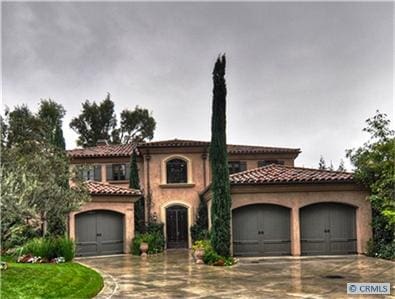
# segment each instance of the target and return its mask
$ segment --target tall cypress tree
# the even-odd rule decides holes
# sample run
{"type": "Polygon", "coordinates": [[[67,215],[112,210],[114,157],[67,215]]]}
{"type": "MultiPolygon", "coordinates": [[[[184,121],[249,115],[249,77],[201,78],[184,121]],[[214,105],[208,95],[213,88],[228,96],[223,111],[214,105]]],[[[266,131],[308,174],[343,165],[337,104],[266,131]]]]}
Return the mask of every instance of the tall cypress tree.
{"type": "Polygon", "coordinates": [[[211,237],[211,242],[214,250],[219,254],[226,257],[230,255],[230,218],[231,202],[226,139],[226,98],[225,67],[226,63],[225,54],[218,57],[213,70],[213,98],[211,132],[212,135],[209,155],[212,175],[212,199],[211,218],[212,222],[211,237]]]}
{"type": "MultiPolygon", "coordinates": [[[[144,229],[144,200],[145,199],[141,198],[134,204],[134,215],[135,231],[138,232],[142,233],[144,229]]],[[[133,151],[130,161],[130,168],[129,187],[135,189],[140,189],[140,185],[139,178],[137,162],[137,156],[136,151],[133,151]]]]}

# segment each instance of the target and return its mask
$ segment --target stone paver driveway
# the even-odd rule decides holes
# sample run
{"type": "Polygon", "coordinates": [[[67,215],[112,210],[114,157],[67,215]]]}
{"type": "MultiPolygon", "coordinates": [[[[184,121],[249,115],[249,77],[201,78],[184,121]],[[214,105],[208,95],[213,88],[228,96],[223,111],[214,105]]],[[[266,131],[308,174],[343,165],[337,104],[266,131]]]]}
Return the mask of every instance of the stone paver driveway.
{"type": "MultiPolygon", "coordinates": [[[[346,282],[390,282],[392,290],[388,298],[395,298],[394,294],[395,272],[393,262],[358,256],[322,258],[313,257],[309,258],[244,258],[236,265],[232,267],[217,267],[195,264],[189,251],[167,251],[166,253],[145,258],[128,255],[106,257],[84,258],[77,259],[77,261],[94,268],[101,272],[105,279],[105,287],[97,298],[247,298],[347,298],[346,286],[346,282]]],[[[353,295],[348,298],[383,298],[383,296],[359,296],[353,295]]]]}

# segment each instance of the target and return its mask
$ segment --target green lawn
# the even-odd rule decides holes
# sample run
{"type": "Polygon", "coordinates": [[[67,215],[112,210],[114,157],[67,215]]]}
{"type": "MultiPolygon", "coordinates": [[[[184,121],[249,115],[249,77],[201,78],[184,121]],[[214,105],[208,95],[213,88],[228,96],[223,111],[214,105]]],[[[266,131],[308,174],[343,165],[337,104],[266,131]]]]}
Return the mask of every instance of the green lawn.
{"type": "Polygon", "coordinates": [[[103,288],[103,279],[98,273],[88,268],[76,263],[52,264],[25,264],[9,262],[7,270],[1,272],[1,287],[0,298],[7,298],[92,298],[103,288]]]}

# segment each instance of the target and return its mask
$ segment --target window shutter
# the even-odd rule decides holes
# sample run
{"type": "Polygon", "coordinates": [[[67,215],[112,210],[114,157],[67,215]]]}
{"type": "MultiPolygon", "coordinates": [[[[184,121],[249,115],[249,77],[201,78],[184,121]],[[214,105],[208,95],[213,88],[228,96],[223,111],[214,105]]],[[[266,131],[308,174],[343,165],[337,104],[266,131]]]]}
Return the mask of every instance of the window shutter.
{"type": "Polygon", "coordinates": [[[109,180],[113,180],[112,164],[106,166],[106,171],[107,181],[109,180]]]}
{"type": "Polygon", "coordinates": [[[101,181],[101,165],[95,165],[94,168],[94,180],[97,181],[101,181]]]}
{"type": "Polygon", "coordinates": [[[240,164],[240,171],[244,171],[247,170],[247,163],[245,161],[241,161],[240,164]]]}

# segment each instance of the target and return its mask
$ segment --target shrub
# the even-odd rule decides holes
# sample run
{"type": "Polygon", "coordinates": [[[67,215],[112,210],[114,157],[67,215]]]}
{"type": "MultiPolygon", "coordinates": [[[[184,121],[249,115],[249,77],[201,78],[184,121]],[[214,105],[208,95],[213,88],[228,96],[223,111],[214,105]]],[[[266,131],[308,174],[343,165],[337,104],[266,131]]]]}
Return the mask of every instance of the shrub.
{"type": "Polygon", "coordinates": [[[153,232],[149,233],[149,232],[142,234],[136,234],[135,238],[132,241],[131,247],[131,251],[133,255],[140,255],[140,246],[142,242],[148,243],[148,254],[152,254],[156,253],[163,252],[164,248],[164,243],[165,243],[163,235],[164,234],[157,231],[158,232],[153,232]]]}
{"type": "Polygon", "coordinates": [[[210,265],[219,266],[229,266],[233,265],[237,261],[232,257],[224,257],[218,254],[213,248],[209,240],[199,240],[194,242],[194,244],[192,248],[195,250],[201,248],[205,249],[204,250],[203,262],[206,264],[210,265]]]}
{"type": "Polygon", "coordinates": [[[394,260],[395,258],[395,241],[391,242],[392,243],[387,243],[383,241],[381,242],[375,242],[371,239],[368,243],[368,247],[367,254],[369,256],[381,258],[385,259],[394,260]]]}
{"type": "Polygon", "coordinates": [[[27,254],[31,254],[34,256],[39,256],[46,259],[50,260],[57,257],[64,257],[66,261],[70,261],[74,258],[75,254],[75,245],[73,241],[64,237],[51,238],[35,238],[27,242],[23,247],[22,253],[27,254]]]}

